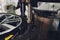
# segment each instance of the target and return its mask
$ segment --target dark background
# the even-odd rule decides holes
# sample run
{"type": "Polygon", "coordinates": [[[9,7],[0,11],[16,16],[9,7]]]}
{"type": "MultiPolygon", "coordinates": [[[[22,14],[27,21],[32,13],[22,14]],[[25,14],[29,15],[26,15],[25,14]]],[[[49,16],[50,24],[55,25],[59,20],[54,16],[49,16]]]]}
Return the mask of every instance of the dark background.
{"type": "Polygon", "coordinates": [[[43,2],[54,2],[59,3],[60,1],[60,0],[30,0],[31,6],[36,7],[37,7],[37,2],[40,2],[38,1],[43,2]]]}

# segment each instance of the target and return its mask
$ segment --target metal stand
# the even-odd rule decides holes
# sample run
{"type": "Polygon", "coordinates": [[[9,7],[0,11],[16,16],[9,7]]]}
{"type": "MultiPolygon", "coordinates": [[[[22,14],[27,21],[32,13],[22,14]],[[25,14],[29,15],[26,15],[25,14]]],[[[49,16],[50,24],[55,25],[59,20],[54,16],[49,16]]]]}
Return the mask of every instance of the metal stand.
{"type": "Polygon", "coordinates": [[[22,18],[22,23],[21,27],[24,27],[22,29],[24,30],[21,30],[21,34],[22,34],[26,31],[27,27],[27,16],[25,14],[25,0],[21,0],[21,13],[20,17],[22,18]]]}

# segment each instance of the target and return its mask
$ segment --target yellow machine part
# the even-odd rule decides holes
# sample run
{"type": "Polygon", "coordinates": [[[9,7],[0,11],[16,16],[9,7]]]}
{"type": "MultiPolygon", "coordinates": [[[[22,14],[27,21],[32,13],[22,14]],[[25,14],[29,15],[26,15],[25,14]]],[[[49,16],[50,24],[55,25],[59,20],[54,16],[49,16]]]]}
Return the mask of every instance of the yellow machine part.
{"type": "Polygon", "coordinates": [[[30,0],[26,0],[26,3],[30,2],[28,1],[30,0]]]}
{"type": "Polygon", "coordinates": [[[12,38],[13,36],[14,35],[10,35],[6,37],[5,40],[8,40],[12,38]]]}

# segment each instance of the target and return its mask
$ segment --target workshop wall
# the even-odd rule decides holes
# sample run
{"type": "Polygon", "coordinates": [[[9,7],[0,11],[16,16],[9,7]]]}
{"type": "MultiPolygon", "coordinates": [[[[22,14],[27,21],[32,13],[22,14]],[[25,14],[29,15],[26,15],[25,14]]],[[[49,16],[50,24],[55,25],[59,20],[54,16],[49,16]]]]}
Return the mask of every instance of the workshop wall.
{"type": "Polygon", "coordinates": [[[16,6],[17,6],[17,4],[18,0],[0,0],[0,12],[2,13],[6,13],[7,12],[6,9],[6,5],[12,4],[16,6]]]}

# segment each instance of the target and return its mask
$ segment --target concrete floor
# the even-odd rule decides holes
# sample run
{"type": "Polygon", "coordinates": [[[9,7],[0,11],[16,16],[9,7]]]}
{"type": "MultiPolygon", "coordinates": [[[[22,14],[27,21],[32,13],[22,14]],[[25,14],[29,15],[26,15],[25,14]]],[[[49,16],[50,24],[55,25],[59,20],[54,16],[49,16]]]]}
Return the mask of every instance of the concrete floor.
{"type": "MultiPolygon", "coordinates": [[[[28,29],[24,35],[22,36],[23,35],[19,35],[13,40],[40,40],[40,28],[38,27],[35,26],[37,25],[33,25],[29,24],[28,29]]],[[[57,32],[55,31],[48,31],[47,36],[47,40],[59,40],[59,38],[57,37],[59,37],[57,32]]],[[[44,38],[43,40],[45,40],[44,38]]]]}
{"type": "Polygon", "coordinates": [[[24,35],[23,36],[21,35],[17,36],[14,40],[37,40],[38,38],[38,34],[39,30],[38,32],[39,28],[38,30],[37,27],[34,25],[29,24],[28,29],[24,35]],[[32,28],[32,26],[33,26],[33,27],[32,28]]]}

